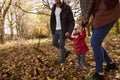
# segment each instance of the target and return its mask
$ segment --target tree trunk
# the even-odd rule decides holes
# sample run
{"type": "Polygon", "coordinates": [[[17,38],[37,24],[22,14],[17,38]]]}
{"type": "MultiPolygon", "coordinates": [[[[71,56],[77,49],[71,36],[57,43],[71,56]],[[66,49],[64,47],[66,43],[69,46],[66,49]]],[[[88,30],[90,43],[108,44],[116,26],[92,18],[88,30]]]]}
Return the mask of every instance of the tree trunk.
{"type": "Polygon", "coordinates": [[[21,27],[21,31],[20,29],[21,35],[22,39],[24,36],[24,30],[22,25],[21,27]]]}
{"type": "Polygon", "coordinates": [[[0,43],[2,44],[4,41],[4,19],[1,15],[0,20],[0,43]]]}
{"type": "Polygon", "coordinates": [[[17,24],[16,26],[16,32],[18,38],[19,36],[19,32],[17,24]]]}
{"type": "MultiPolygon", "coordinates": [[[[5,9],[2,9],[2,7],[0,7],[0,43],[3,43],[4,41],[4,25],[6,13],[7,13],[9,9],[12,2],[12,0],[10,0],[10,1],[5,9]],[[2,12],[3,12],[3,13],[2,14],[2,12]]],[[[4,6],[4,5],[3,4],[3,6],[4,6]]]]}
{"type": "Polygon", "coordinates": [[[10,35],[12,41],[13,37],[13,27],[10,25],[11,37],[10,35]]]}

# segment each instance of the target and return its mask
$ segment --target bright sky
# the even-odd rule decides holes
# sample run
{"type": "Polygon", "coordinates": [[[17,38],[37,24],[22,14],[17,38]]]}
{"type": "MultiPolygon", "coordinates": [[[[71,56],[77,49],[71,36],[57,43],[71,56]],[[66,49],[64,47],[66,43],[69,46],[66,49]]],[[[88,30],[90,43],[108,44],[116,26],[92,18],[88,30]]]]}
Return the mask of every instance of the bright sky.
{"type": "MultiPolygon", "coordinates": [[[[33,8],[37,10],[34,11],[38,10],[36,8],[41,4],[42,4],[42,0],[26,0],[27,2],[26,6],[30,6],[30,5],[35,3],[35,5],[32,5],[35,7],[33,8]],[[36,4],[36,3],[37,3],[38,4],[36,4]]],[[[6,34],[10,34],[10,28],[9,27],[5,25],[5,32],[6,34]]],[[[52,8],[52,4],[54,3],[54,0],[47,0],[49,1],[51,5],[50,5],[52,8]]],[[[71,0],[71,2],[69,5],[72,6],[74,6],[74,2],[72,2],[74,0],[71,0]]],[[[2,1],[4,0],[0,0],[0,4],[2,1]]],[[[14,33],[16,33],[15,31],[14,33]]],[[[79,6],[79,5],[78,4],[78,6],[79,6]]],[[[74,11],[73,10],[73,12],[74,12],[74,11]]],[[[79,13],[78,12],[78,14],[79,14],[79,13]]],[[[75,18],[76,20],[76,17],[75,18]]]]}

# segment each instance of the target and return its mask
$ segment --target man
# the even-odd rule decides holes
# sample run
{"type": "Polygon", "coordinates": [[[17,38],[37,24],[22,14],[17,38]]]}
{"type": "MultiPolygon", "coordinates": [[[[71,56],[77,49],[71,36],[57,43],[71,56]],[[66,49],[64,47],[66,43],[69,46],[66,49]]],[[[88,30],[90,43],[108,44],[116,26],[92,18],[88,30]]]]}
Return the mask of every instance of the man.
{"type": "Polygon", "coordinates": [[[53,38],[52,41],[52,45],[59,49],[60,49],[60,62],[63,63],[68,56],[68,54],[71,52],[67,51],[68,50],[64,47],[65,45],[65,41],[66,37],[65,34],[71,34],[74,28],[75,23],[72,11],[69,5],[67,5],[64,1],[60,0],[55,0],[55,4],[53,5],[50,19],[50,25],[53,38]]]}

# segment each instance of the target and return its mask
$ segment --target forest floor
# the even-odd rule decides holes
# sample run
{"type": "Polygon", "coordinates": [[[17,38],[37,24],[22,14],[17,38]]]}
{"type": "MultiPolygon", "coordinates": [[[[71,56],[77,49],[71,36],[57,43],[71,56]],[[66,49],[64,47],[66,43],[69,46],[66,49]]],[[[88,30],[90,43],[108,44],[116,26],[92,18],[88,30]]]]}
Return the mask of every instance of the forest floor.
{"type": "MultiPolygon", "coordinates": [[[[64,64],[60,64],[59,61],[59,50],[52,46],[51,43],[51,39],[41,39],[40,44],[37,43],[40,41],[36,40],[20,40],[12,42],[7,42],[3,45],[0,45],[0,80],[92,80],[92,76],[95,70],[95,62],[92,49],[90,45],[90,38],[89,36],[86,40],[90,50],[87,52],[86,57],[87,62],[88,66],[88,69],[83,69],[81,65],[79,68],[74,67],[77,61],[77,60],[72,44],[69,40],[67,41],[66,46],[71,52],[71,53],[66,60],[64,64]]],[[[116,71],[111,71],[107,73],[105,73],[105,80],[120,80],[120,35],[108,35],[110,36],[106,38],[103,44],[106,49],[107,49],[110,56],[111,57],[115,60],[117,65],[119,69],[116,71]]],[[[105,67],[105,63],[104,61],[103,67],[105,67]]]]}

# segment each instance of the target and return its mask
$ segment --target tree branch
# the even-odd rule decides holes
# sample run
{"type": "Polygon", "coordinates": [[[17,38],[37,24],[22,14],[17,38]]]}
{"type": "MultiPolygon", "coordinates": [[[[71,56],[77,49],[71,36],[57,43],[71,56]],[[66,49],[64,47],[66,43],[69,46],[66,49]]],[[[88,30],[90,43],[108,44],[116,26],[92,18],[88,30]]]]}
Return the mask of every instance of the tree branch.
{"type": "Polygon", "coordinates": [[[3,12],[3,18],[5,18],[5,16],[12,2],[12,0],[10,0],[9,4],[8,5],[4,11],[3,12]]]}
{"type": "Polygon", "coordinates": [[[49,17],[50,14],[43,12],[38,11],[40,12],[31,12],[24,9],[20,6],[11,4],[11,5],[16,7],[22,10],[23,12],[33,14],[44,15],[48,15],[49,17]]]}

